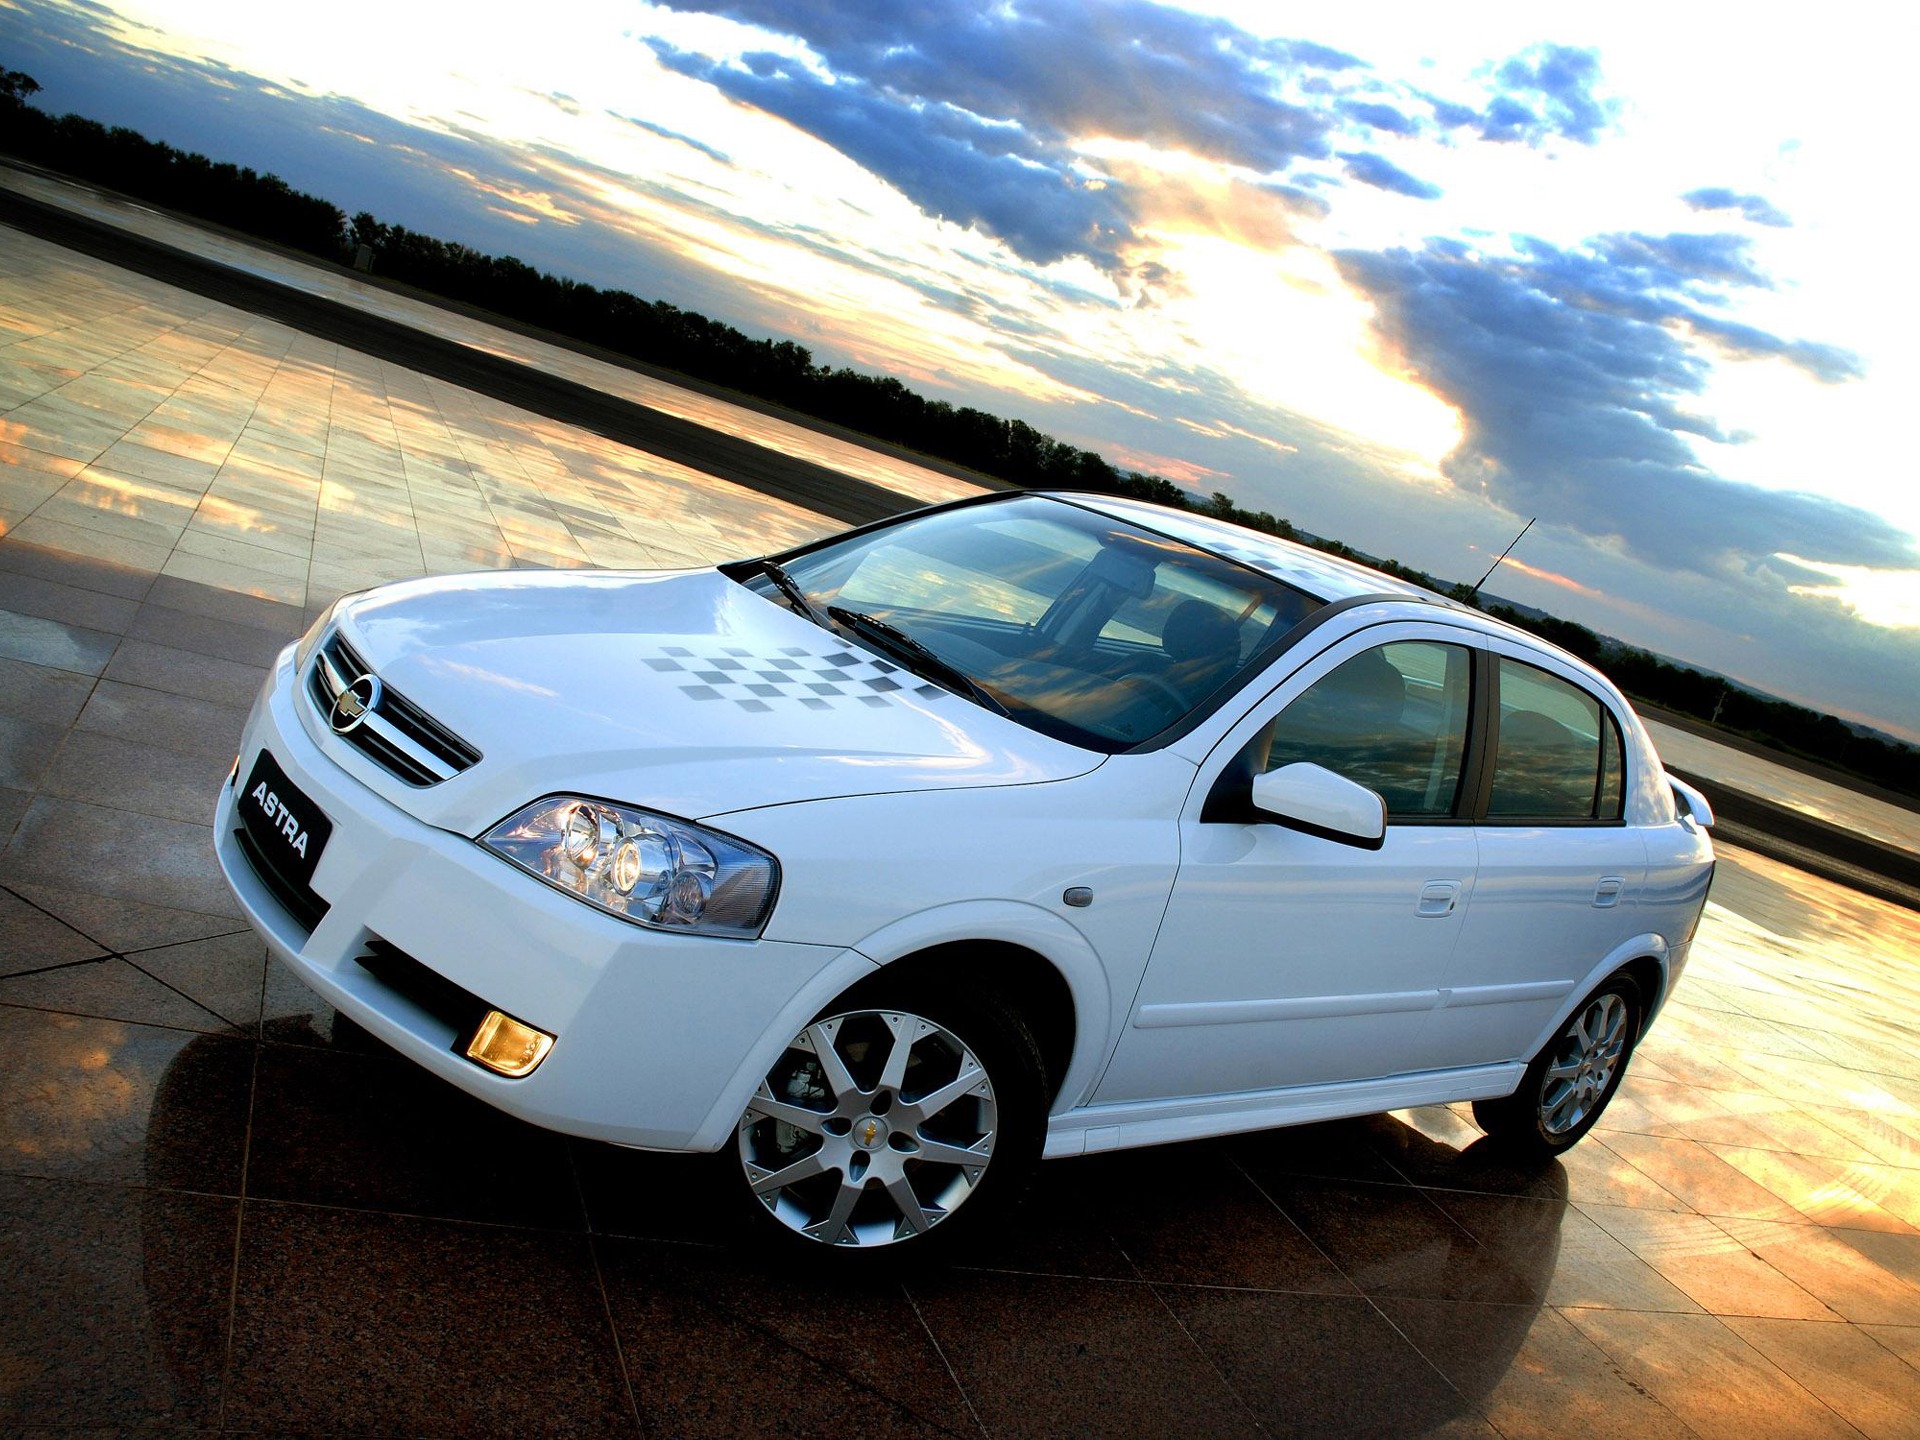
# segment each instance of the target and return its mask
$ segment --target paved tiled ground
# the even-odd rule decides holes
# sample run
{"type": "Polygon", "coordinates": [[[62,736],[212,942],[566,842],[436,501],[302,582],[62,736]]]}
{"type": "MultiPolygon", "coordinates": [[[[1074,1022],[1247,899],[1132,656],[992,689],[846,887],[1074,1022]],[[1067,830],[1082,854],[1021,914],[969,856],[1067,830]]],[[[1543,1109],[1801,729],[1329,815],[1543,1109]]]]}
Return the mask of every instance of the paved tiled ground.
{"type": "Polygon", "coordinates": [[[889,1283],[831,1287],[736,1249],[702,1165],[570,1141],[505,1120],[386,1053],[265,960],[214,872],[205,817],[266,661],[332,593],[393,575],[492,563],[690,563],[829,528],[809,515],[0,231],[0,944],[0,1433],[230,1431],[405,1434],[985,1434],[1912,1435],[1920,1432],[1919,917],[1730,851],[1688,977],[1598,1132],[1545,1172],[1510,1170],[1451,1109],[1052,1164],[1014,1232],[969,1265],[889,1283]]]}

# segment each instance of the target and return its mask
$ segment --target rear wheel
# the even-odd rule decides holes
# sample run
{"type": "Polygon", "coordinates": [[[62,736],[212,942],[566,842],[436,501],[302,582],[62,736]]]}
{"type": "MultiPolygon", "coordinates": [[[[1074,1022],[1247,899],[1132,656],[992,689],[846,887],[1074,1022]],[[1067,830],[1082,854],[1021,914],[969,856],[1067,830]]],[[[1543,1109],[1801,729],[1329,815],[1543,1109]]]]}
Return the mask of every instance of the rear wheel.
{"type": "Polygon", "coordinates": [[[1639,987],[1624,973],[1612,976],[1582,1002],[1559,1033],[1533,1059],[1513,1096],[1474,1104],[1474,1117],[1489,1135],[1539,1157],[1556,1155],[1573,1145],[1592,1128],[1621,1081],[1644,1016],[1639,987]]]}
{"type": "Polygon", "coordinates": [[[763,1231],[778,1243],[819,1253],[876,1252],[920,1255],[952,1244],[1020,1195],[1038,1162],[1044,1130],[1045,1090],[1039,1049],[1020,1018],[995,1000],[928,996],[900,1006],[852,1009],[820,1018],[798,1033],[756,1090],[736,1129],[737,1170],[763,1231]]]}

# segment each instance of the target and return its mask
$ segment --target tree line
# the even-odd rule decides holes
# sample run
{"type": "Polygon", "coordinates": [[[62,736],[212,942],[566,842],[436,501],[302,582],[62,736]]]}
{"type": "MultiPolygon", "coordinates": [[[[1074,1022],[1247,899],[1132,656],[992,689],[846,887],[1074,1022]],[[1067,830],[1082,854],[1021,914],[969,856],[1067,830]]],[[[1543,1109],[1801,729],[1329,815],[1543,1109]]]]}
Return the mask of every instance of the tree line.
{"type": "Polygon", "coordinates": [[[1920,796],[1920,751],[1859,732],[1832,716],[1749,692],[1718,677],[1606,638],[1572,621],[1520,612],[1418,571],[1303,532],[1267,511],[1248,511],[1219,491],[1203,501],[1160,476],[1118,469],[1097,453],[1061,441],[1023,422],[921,395],[894,378],[816,363],[809,349],[790,340],[759,339],[695,311],[547,273],[511,256],[498,256],[358,213],[351,218],[331,202],[296,190],[279,177],[193,153],[76,115],[51,116],[28,103],[41,87],[23,72],[0,69],[0,148],[34,163],[336,263],[349,264],[364,245],[384,278],[736,391],[1027,488],[1090,490],[1148,500],[1215,516],[1349,558],[1487,610],[1599,666],[1629,695],[1773,745],[1833,764],[1901,793],[1920,796]]]}

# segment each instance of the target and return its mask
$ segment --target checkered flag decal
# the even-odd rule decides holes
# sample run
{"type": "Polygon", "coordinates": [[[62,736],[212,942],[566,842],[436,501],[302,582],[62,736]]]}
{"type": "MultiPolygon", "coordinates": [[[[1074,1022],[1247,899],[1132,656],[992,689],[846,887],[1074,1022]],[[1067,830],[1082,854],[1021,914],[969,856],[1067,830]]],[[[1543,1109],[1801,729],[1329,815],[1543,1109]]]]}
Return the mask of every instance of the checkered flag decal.
{"type": "Polygon", "coordinates": [[[744,649],[695,650],[670,645],[644,662],[655,671],[673,677],[681,692],[695,701],[730,701],[748,712],[762,713],[793,705],[821,712],[856,704],[879,709],[893,704],[896,697],[909,693],[926,700],[948,693],[889,662],[843,649],[822,655],[797,648],[785,648],[776,656],[757,656],[744,649]]]}

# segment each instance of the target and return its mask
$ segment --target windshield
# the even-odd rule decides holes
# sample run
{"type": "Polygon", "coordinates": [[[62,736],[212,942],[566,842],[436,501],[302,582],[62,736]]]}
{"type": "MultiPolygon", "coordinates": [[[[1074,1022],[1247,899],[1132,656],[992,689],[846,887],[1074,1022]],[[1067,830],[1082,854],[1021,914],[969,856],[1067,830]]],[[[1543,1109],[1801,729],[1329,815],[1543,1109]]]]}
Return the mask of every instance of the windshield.
{"type": "MultiPolygon", "coordinates": [[[[1322,604],[1277,580],[1180,541],[1061,501],[1031,496],[939,511],[784,557],[784,570],[820,615],[829,615],[851,635],[943,684],[942,666],[986,694],[980,697],[1036,730],[1107,752],[1130,748],[1173,726],[1215,696],[1235,689],[1249,660],[1322,604]],[[938,666],[915,662],[915,646],[933,654],[938,666]]],[[[779,593],[763,571],[742,576],[770,595],[779,593]]]]}

